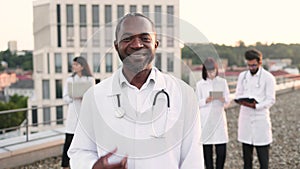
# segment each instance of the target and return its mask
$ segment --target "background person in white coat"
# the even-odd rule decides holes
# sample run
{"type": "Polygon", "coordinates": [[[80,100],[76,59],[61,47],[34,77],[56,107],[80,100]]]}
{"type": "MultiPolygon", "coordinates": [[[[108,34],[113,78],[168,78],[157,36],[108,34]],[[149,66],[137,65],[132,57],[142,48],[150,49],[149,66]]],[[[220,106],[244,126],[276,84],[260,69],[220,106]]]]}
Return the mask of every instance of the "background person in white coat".
{"type": "Polygon", "coordinates": [[[262,68],[262,58],[263,56],[261,52],[255,49],[251,49],[245,52],[245,57],[247,64],[249,70],[240,73],[237,84],[236,91],[236,99],[243,98],[251,98],[255,99],[259,103],[251,102],[247,102],[245,101],[237,102],[241,105],[240,110],[238,124],[238,139],[242,144],[244,165],[244,169],[252,169],[253,147],[255,147],[257,152],[258,159],[260,164],[260,169],[267,169],[269,160],[269,148],[272,141],[272,130],[271,126],[270,113],[269,109],[275,102],[275,87],[276,83],[275,78],[271,73],[262,68]]]}
{"type": "Polygon", "coordinates": [[[74,89],[69,89],[70,85],[68,84],[73,84],[78,82],[87,83],[91,86],[95,84],[95,80],[92,76],[89,66],[85,58],[81,57],[76,57],[73,59],[72,68],[73,72],[71,76],[67,78],[65,83],[64,86],[63,95],[63,99],[67,104],[68,102],[68,112],[66,120],[66,128],[65,133],[66,131],[65,141],[63,150],[62,161],[61,165],[64,169],[69,167],[69,157],[67,156],[67,152],[72,141],[74,134],[78,121],[78,117],[80,109],[81,104],[82,96],[80,96],[72,97],[70,91],[79,90],[79,89],[72,88],[74,89]]]}
{"type": "Polygon", "coordinates": [[[79,122],[75,132],[74,138],[68,153],[71,159],[70,163],[72,169],[123,169],[127,168],[132,169],[204,169],[204,164],[202,146],[200,142],[201,128],[198,113],[197,98],[192,88],[179,79],[167,74],[161,72],[156,68],[152,66],[158,44],[154,23],[147,17],[138,13],[130,13],[120,19],[116,28],[116,39],[114,43],[116,49],[123,64],[112,76],[104,80],[87,91],[83,98],[79,122]]]}
{"type": "Polygon", "coordinates": [[[226,144],[228,141],[228,135],[226,113],[224,109],[225,107],[229,106],[230,102],[229,95],[229,90],[227,82],[225,79],[218,76],[218,66],[216,62],[213,58],[209,57],[204,61],[202,71],[202,79],[196,83],[196,91],[198,99],[200,110],[202,129],[202,134],[201,138],[203,143],[204,157],[206,169],[214,169],[213,158],[213,146],[215,146],[216,157],[216,161],[215,163],[216,169],[223,169],[226,157],[226,144]],[[222,92],[222,96],[214,96],[209,94],[213,91],[222,92]]]}

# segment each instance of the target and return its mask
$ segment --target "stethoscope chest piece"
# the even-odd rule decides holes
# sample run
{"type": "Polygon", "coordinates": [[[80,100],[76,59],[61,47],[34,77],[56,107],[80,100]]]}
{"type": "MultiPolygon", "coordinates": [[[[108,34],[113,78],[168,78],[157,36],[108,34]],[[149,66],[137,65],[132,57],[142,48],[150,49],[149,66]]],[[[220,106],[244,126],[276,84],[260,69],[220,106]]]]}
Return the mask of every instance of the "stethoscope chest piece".
{"type": "Polygon", "coordinates": [[[118,118],[123,118],[125,114],[125,111],[121,108],[117,108],[115,111],[115,116],[118,118]]]}

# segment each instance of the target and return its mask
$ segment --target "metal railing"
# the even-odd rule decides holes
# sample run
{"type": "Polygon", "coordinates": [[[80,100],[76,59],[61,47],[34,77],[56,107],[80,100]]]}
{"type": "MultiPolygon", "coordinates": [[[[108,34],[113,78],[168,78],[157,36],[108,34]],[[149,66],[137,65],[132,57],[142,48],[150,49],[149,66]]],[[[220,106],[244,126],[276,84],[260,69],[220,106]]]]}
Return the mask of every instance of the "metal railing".
{"type": "MultiPolygon", "coordinates": [[[[28,142],[29,140],[29,134],[32,134],[29,132],[29,128],[31,127],[35,127],[38,125],[42,125],[54,122],[61,122],[65,120],[65,118],[53,120],[45,121],[39,123],[35,123],[29,124],[28,121],[28,112],[32,110],[36,110],[39,109],[55,107],[60,106],[66,106],[69,104],[61,104],[57,105],[50,105],[38,107],[28,108],[21,108],[17,109],[0,111],[0,115],[13,113],[20,112],[24,112],[26,113],[24,121],[20,124],[21,125],[5,128],[0,129],[0,132],[3,134],[7,133],[7,131],[21,131],[22,128],[25,128],[25,136],[26,138],[25,142],[28,142]]],[[[22,134],[19,135],[22,136],[24,135],[24,133],[22,134]]],[[[13,145],[12,143],[11,145],[13,145]]]]}
{"type": "MultiPolygon", "coordinates": [[[[293,75],[289,74],[287,75],[277,76],[276,79],[276,91],[278,91],[284,89],[296,89],[300,88],[300,75],[293,75]]],[[[230,93],[235,93],[236,85],[237,85],[237,81],[232,81],[227,83],[229,87],[230,93]]]]}

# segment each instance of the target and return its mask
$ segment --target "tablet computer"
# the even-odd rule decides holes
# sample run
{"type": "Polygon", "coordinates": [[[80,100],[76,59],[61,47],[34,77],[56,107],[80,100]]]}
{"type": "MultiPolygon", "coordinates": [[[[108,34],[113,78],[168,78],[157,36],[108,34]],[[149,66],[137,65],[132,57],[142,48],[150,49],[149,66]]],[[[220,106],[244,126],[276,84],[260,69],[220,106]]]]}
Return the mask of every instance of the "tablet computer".
{"type": "Polygon", "coordinates": [[[223,92],[221,91],[210,91],[209,94],[210,97],[215,98],[222,98],[223,96],[223,92]]]}
{"type": "Polygon", "coordinates": [[[234,99],[235,102],[238,103],[241,101],[245,101],[249,103],[255,103],[253,102],[258,103],[258,101],[253,98],[237,98],[239,99],[234,99]]]}
{"type": "Polygon", "coordinates": [[[75,82],[71,83],[72,82],[68,83],[68,92],[69,96],[73,98],[82,97],[85,92],[92,86],[92,83],[88,82],[75,82]]]}

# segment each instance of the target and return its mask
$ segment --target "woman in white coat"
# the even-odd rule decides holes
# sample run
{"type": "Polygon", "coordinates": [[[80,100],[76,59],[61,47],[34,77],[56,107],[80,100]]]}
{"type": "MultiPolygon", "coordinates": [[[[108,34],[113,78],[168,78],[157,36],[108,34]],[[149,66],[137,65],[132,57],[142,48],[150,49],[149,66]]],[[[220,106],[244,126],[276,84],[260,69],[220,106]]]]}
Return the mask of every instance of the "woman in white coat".
{"type": "Polygon", "coordinates": [[[213,144],[215,147],[216,151],[216,169],[223,169],[226,157],[226,144],[228,141],[228,136],[226,114],[224,108],[230,104],[229,94],[229,89],[227,83],[225,79],[218,76],[218,66],[216,62],[213,58],[209,57],[204,62],[202,72],[202,80],[198,81],[196,87],[196,92],[198,99],[200,110],[202,129],[202,140],[204,153],[204,157],[206,169],[213,169],[213,144]]]}
{"type": "Polygon", "coordinates": [[[76,127],[78,122],[78,118],[81,105],[82,96],[80,92],[82,92],[87,89],[82,88],[86,88],[95,84],[95,80],[92,76],[89,66],[85,58],[81,57],[76,57],[73,59],[72,68],[73,72],[71,76],[67,78],[67,79],[64,86],[63,95],[63,99],[67,104],[68,102],[68,113],[66,121],[66,133],[64,147],[63,149],[62,162],[61,166],[64,168],[68,168],[69,166],[69,158],[67,154],[67,152],[69,148],[73,138],[76,127]],[[81,86],[75,86],[75,83],[79,84],[80,82],[81,86]],[[81,89],[75,88],[77,87],[81,87],[81,89]]]}

